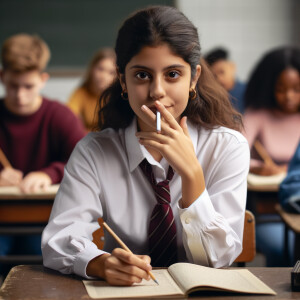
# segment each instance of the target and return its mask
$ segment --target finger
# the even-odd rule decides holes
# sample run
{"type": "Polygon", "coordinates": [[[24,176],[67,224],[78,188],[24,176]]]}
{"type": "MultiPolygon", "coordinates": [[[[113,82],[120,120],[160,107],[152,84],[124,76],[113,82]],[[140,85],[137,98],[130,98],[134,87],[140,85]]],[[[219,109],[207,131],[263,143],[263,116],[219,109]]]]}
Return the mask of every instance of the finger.
{"type": "Polygon", "coordinates": [[[158,134],[155,132],[137,132],[136,135],[137,138],[140,139],[145,139],[154,140],[160,143],[164,144],[168,143],[168,141],[170,137],[166,135],[162,134],[158,134]]]}
{"type": "Polygon", "coordinates": [[[185,115],[180,121],[180,125],[183,131],[186,136],[190,137],[187,124],[187,118],[185,115]]]}
{"type": "Polygon", "coordinates": [[[118,266],[117,268],[121,268],[125,272],[129,274],[134,274],[134,275],[148,280],[149,276],[148,272],[152,270],[152,268],[150,264],[142,259],[138,256],[119,248],[117,248],[113,250],[112,255],[117,257],[119,259],[124,263],[122,266],[118,266]]]}
{"type": "Polygon", "coordinates": [[[170,113],[160,101],[155,101],[155,105],[158,111],[160,111],[160,112],[162,116],[162,120],[161,124],[162,130],[164,130],[170,127],[176,130],[182,129],[178,123],[171,113],[170,113]],[[169,126],[166,126],[167,125],[169,126]]]}
{"type": "Polygon", "coordinates": [[[109,283],[123,285],[131,285],[134,283],[140,283],[142,280],[143,279],[138,277],[119,270],[108,268],[105,273],[106,279],[109,283]]]}

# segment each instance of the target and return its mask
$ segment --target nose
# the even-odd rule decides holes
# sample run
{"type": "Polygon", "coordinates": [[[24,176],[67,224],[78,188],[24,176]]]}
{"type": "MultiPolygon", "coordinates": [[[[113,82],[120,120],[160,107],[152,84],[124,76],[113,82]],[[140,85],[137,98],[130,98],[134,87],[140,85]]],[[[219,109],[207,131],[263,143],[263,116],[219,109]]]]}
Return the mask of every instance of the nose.
{"type": "Polygon", "coordinates": [[[166,94],[163,84],[162,79],[158,77],[153,79],[150,85],[150,88],[149,95],[152,100],[159,100],[163,98],[166,94]]]}

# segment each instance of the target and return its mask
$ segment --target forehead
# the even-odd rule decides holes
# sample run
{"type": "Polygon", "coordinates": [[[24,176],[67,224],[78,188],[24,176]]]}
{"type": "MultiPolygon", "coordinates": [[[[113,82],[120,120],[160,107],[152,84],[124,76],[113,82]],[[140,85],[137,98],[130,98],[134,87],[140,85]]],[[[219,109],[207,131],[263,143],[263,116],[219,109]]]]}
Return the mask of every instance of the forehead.
{"type": "Polygon", "coordinates": [[[226,71],[231,69],[231,62],[227,60],[222,60],[224,59],[217,61],[211,65],[211,69],[215,72],[219,71],[223,70],[221,71],[226,71]]]}
{"type": "Polygon", "coordinates": [[[8,81],[8,82],[17,84],[28,83],[33,83],[38,81],[41,80],[41,75],[39,71],[35,70],[19,73],[20,72],[15,72],[8,70],[7,70],[3,72],[3,75],[4,81],[8,81]]]}
{"type": "Polygon", "coordinates": [[[279,74],[277,81],[277,84],[283,85],[300,84],[300,76],[299,71],[293,68],[289,68],[284,70],[279,74]]]}
{"type": "Polygon", "coordinates": [[[146,46],[141,49],[139,53],[132,57],[126,66],[126,69],[130,68],[133,66],[138,65],[145,66],[152,69],[156,69],[165,68],[169,66],[177,64],[190,69],[190,65],[182,58],[173,52],[170,47],[166,44],[162,44],[154,47],[146,46]]]}

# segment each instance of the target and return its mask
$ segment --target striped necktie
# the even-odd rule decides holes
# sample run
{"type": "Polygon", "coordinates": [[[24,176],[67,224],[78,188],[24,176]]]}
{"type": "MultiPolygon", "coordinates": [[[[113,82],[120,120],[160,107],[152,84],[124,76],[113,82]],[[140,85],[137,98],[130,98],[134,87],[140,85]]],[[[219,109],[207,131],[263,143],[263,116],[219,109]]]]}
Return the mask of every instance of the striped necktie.
{"type": "Polygon", "coordinates": [[[145,158],[141,163],[140,166],[150,183],[155,193],[157,203],[152,213],[148,230],[149,252],[152,266],[159,267],[165,267],[169,266],[177,261],[177,250],[176,227],[175,221],[170,203],[171,201],[169,183],[169,181],[173,178],[174,172],[171,166],[169,168],[166,180],[156,183],[152,167],[145,158]]]}

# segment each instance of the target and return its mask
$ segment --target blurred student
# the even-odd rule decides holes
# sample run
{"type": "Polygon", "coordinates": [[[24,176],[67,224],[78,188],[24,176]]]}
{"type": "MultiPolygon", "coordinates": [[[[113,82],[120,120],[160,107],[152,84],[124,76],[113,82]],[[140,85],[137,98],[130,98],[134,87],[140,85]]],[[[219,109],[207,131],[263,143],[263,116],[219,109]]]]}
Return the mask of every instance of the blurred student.
{"type": "MultiPolygon", "coordinates": [[[[2,69],[0,75],[5,91],[4,99],[0,99],[0,146],[13,167],[4,167],[0,164],[0,186],[17,186],[25,193],[34,192],[40,189],[46,189],[49,185],[59,183],[62,179],[64,172],[64,167],[75,145],[84,135],[84,129],[79,119],[65,106],[55,101],[51,101],[39,94],[50,76],[44,71],[50,57],[50,50],[44,41],[38,37],[26,34],[17,34],[7,39],[4,43],[1,50],[1,57],[2,69]]],[[[41,254],[40,235],[17,238],[9,236],[0,236],[0,256],[19,251],[26,254],[41,254]]]]}
{"type": "Polygon", "coordinates": [[[96,127],[98,115],[97,114],[97,107],[98,101],[103,91],[110,86],[113,81],[116,77],[116,58],[114,50],[109,48],[105,48],[98,51],[94,56],[90,63],[86,73],[85,78],[83,82],[80,87],[75,90],[68,101],[68,106],[72,109],[75,114],[79,116],[83,123],[86,129],[89,131],[96,127]]]}
{"type": "Polygon", "coordinates": [[[245,135],[251,149],[255,141],[259,140],[275,164],[267,164],[257,155],[253,148],[251,162],[250,171],[256,174],[263,175],[273,175],[287,170],[287,166],[292,157],[300,139],[300,49],[285,47],[273,50],[265,54],[253,71],[248,84],[245,95],[245,103],[246,109],[244,119],[245,135]]]}
{"type": "MultiPolygon", "coordinates": [[[[300,137],[300,50],[289,47],[282,47],[266,53],[254,69],[250,78],[245,95],[245,101],[246,109],[244,117],[244,122],[245,134],[252,152],[252,156],[250,164],[250,172],[261,175],[274,175],[282,172],[286,172],[288,164],[292,157],[298,144],[300,137]],[[272,161],[271,163],[262,160],[255,151],[253,145],[257,139],[265,149],[272,161]]],[[[272,267],[278,267],[288,265],[284,256],[284,228],[283,224],[269,222],[258,224],[256,228],[257,244],[258,250],[265,254],[267,261],[267,266],[272,267]]],[[[250,203],[252,199],[248,199],[250,203]]]]}
{"type": "Polygon", "coordinates": [[[231,101],[236,110],[243,114],[244,111],[244,94],[246,85],[242,82],[236,78],[236,66],[234,62],[228,59],[228,53],[225,49],[221,48],[215,48],[205,55],[205,59],[212,71],[218,82],[227,90],[231,97],[231,101]]]}

